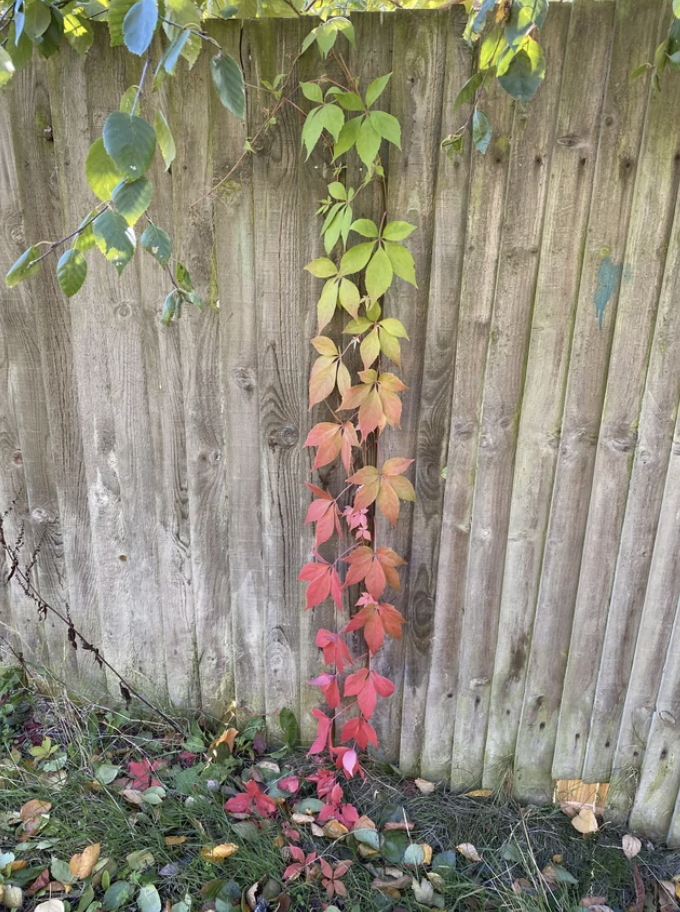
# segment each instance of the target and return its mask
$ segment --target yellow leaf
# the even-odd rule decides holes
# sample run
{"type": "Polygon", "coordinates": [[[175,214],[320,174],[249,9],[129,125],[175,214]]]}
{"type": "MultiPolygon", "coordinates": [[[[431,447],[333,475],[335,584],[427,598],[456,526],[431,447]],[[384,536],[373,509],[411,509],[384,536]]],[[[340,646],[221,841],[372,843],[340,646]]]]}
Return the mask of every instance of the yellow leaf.
{"type": "Polygon", "coordinates": [[[467,859],[473,862],[481,862],[481,858],[474,845],[467,843],[457,845],[457,851],[467,859]]]}
{"type": "Polygon", "coordinates": [[[595,832],[599,829],[599,826],[595,814],[591,808],[584,807],[580,809],[577,815],[572,818],[571,822],[575,829],[584,835],[595,832]]]}
{"type": "Polygon", "coordinates": [[[205,846],[200,851],[200,857],[207,861],[215,862],[227,859],[238,851],[239,846],[233,843],[225,843],[213,847],[205,846]]]}
{"type": "Polygon", "coordinates": [[[24,859],[19,860],[11,861],[10,870],[11,872],[15,872],[23,869],[28,866],[28,861],[24,859]]]}
{"type": "Polygon", "coordinates": [[[420,778],[415,779],[415,784],[417,788],[422,794],[427,795],[431,794],[436,788],[436,783],[431,782],[427,780],[420,778]]]}
{"type": "Polygon", "coordinates": [[[213,742],[211,746],[213,750],[220,744],[225,743],[229,747],[229,751],[233,753],[234,749],[235,740],[239,732],[236,728],[229,727],[213,742]]]}
{"type": "Polygon", "coordinates": [[[25,823],[40,816],[49,812],[52,806],[51,803],[33,799],[24,804],[20,811],[20,818],[25,823]]]}
{"type": "Polygon", "coordinates": [[[423,851],[424,856],[422,864],[427,865],[431,864],[432,856],[432,847],[428,843],[422,842],[419,844],[423,851]]]}
{"type": "Polygon", "coordinates": [[[340,838],[348,833],[348,828],[338,821],[333,819],[328,821],[324,827],[324,835],[329,838],[337,839],[340,838]]]}
{"type": "Polygon", "coordinates": [[[87,846],[81,854],[76,854],[69,860],[69,867],[73,875],[82,880],[90,876],[95,865],[99,858],[101,847],[100,843],[87,846]]]}
{"type": "Polygon", "coordinates": [[[631,859],[638,855],[641,850],[642,846],[641,840],[638,838],[629,834],[623,835],[622,844],[624,853],[628,859],[631,859]]]}
{"type": "Polygon", "coordinates": [[[164,841],[167,846],[174,846],[181,845],[187,841],[187,837],[183,835],[179,836],[171,836],[165,837],[164,841]]]}
{"type": "Polygon", "coordinates": [[[465,794],[468,797],[473,797],[484,798],[492,796],[494,790],[488,789],[476,789],[478,790],[473,790],[465,794]]]}

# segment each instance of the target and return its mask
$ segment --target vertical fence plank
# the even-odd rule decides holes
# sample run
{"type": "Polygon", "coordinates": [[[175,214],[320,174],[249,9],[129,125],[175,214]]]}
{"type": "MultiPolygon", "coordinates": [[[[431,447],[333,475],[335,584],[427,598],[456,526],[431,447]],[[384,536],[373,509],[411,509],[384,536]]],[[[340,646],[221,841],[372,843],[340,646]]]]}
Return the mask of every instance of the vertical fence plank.
{"type": "Polygon", "coordinates": [[[526,547],[508,552],[507,561],[520,561],[520,568],[510,567],[510,578],[515,580],[514,598],[526,599],[527,610],[536,605],[525,694],[515,756],[515,786],[519,796],[543,798],[551,795],[551,768],[558,711],[562,692],[561,677],[555,674],[555,642],[562,643],[564,620],[539,582],[541,568],[554,542],[548,529],[555,468],[560,439],[563,402],[581,270],[581,256],[590,207],[603,100],[609,63],[614,7],[605,4],[577,2],[572,11],[551,178],[539,267],[514,482],[509,541],[523,541],[526,547]],[[583,55],[583,43],[589,41],[589,54],[583,55]]]}
{"type": "MultiPolygon", "coordinates": [[[[569,695],[561,713],[553,773],[558,778],[579,777],[587,742],[595,688],[634,460],[642,464],[637,474],[637,491],[645,474],[651,480],[645,510],[653,531],[642,539],[641,527],[635,548],[645,544],[651,548],[673,428],[672,411],[677,403],[678,359],[664,357],[666,333],[653,351],[654,369],[648,380],[649,397],[644,396],[650,355],[649,347],[656,317],[659,333],[668,319],[668,297],[659,297],[673,220],[680,169],[680,134],[672,114],[680,101],[680,84],[668,84],[668,92],[651,99],[643,154],[636,187],[631,231],[626,248],[607,387],[597,447],[593,485],[585,537],[565,682],[565,693],[569,695]],[[653,150],[652,165],[646,149],[653,150]]],[[[563,592],[555,595],[562,604],[563,592]]]]}
{"type": "MultiPolygon", "coordinates": [[[[400,753],[400,768],[407,772],[417,768],[423,746],[426,704],[431,672],[436,582],[445,482],[443,475],[450,424],[455,346],[467,210],[468,156],[455,158],[452,162],[441,152],[436,159],[431,236],[431,255],[425,349],[415,457],[417,503],[415,507],[409,573],[410,613],[405,632],[405,661],[400,753]]],[[[444,65],[442,69],[443,93],[441,135],[453,134],[460,116],[452,111],[453,101],[460,87],[470,77],[470,54],[462,38],[465,17],[457,13],[452,23],[447,15],[444,65]]]]}
{"type": "MultiPolygon", "coordinates": [[[[553,74],[527,111],[515,117],[507,194],[500,247],[500,261],[485,383],[482,436],[475,483],[488,492],[478,511],[478,522],[490,532],[484,551],[491,564],[478,566],[478,573],[489,573],[487,598],[501,603],[492,682],[479,690],[484,695],[490,690],[484,764],[484,785],[497,788],[511,767],[522,700],[530,634],[530,615],[523,602],[516,598],[512,579],[502,581],[511,495],[513,467],[542,230],[551,169],[551,159],[572,5],[554,6],[540,37],[553,74]]],[[[490,676],[488,664],[476,677],[490,676]]]]}

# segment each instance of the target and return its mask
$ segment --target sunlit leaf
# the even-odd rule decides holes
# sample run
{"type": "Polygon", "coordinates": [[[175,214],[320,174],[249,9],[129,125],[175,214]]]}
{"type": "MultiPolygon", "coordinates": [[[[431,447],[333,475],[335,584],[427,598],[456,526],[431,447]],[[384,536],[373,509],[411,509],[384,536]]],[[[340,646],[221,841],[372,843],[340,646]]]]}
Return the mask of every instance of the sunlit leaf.
{"type": "Polygon", "coordinates": [[[5,280],[7,288],[13,288],[25,279],[34,275],[40,270],[41,262],[36,262],[40,256],[40,252],[39,247],[35,246],[26,250],[10,269],[6,276],[5,280]]]}
{"type": "Polygon", "coordinates": [[[129,226],[126,220],[118,213],[107,209],[95,219],[93,228],[96,244],[109,261],[113,263],[120,275],[135,252],[135,236],[133,228],[129,226]]]}
{"type": "Polygon", "coordinates": [[[87,262],[84,256],[78,249],[72,248],[64,253],[58,261],[57,270],[57,278],[61,289],[66,296],[70,297],[76,294],[82,286],[87,276],[87,262]]]}
{"type": "Polygon", "coordinates": [[[120,172],[128,179],[134,180],[143,176],[151,165],[156,145],[156,135],[152,126],[144,118],[118,111],[110,114],[104,124],[103,133],[104,148],[120,172]]]}
{"type": "Polygon", "coordinates": [[[134,225],[149,206],[152,194],[152,188],[151,183],[143,177],[131,182],[122,181],[114,188],[112,199],[116,210],[125,218],[129,225],[134,225]]]}

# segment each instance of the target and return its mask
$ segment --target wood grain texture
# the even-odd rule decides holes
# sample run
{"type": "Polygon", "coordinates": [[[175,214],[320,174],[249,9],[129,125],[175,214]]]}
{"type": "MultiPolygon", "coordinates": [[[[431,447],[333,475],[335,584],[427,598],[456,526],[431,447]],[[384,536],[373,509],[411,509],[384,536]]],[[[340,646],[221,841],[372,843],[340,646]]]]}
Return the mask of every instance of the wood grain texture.
{"type": "Polygon", "coordinates": [[[479,506],[479,517],[488,532],[488,596],[499,617],[492,673],[487,665],[484,674],[493,680],[482,691],[488,702],[488,719],[484,761],[484,785],[496,788],[511,768],[523,695],[533,614],[518,596],[512,575],[504,578],[505,555],[515,543],[507,540],[514,460],[543,223],[547,197],[571,5],[563,5],[553,9],[540,38],[554,75],[526,112],[519,113],[514,120],[509,178],[502,231],[494,313],[488,353],[480,452],[475,482],[486,494],[479,506]]]}
{"type": "MultiPolygon", "coordinates": [[[[585,538],[574,549],[579,556],[580,570],[565,685],[569,700],[561,714],[553,774],[558,778],[579,777],[586,746],[594,695],[633,464],[642,463],[638,471],[638,492],[644,476],[650,479],[644,510],[651,535],[639,526],[636,551],[651,547],[673,427],[672,411],[676,405],[678,374],[655,348],[650,369],[649,348],[656,320],[660,327],[669,319],[667,297],[657,315],[664,266],[671,236],[680,167],[680,130],[669,125],[680,98],[680,86],[666,95],[651,98],[633,208],[632,224],[622,266],[624,277],[619,298],[605,401],[599,428],[593,483],[585,538]],[[644,428],[641,424],[641,407],[645,407],[645,383],[652,384],[646,402],[644,428]],[[651,173],[647,149],[653,149],[654,165],[651,173]]],[[[564,586],[554,596],[564,605],[564,586]]],[[[583,395],[573,410],[584,411],[583,395]]],[[[589,375],[593,368],[592,357],[584,367],[589,375]]],[[[576,505],[581,512],[586,505],[576,505]]]]}
{"type": "MultiPolygon", "coordinates": [[[[551,769],[566,652],[564,641],[570,630],[570,614],[554,601],[556,594],[552,586],[545,585],[559,540],[553,532],[557,514],[551,512],[556,464],[561,441],[564,397],[582,265],[582,243],[574,246],[573,237],[583,238],[589,215],[613,27],[613,7],[600,4],[576,3],[572,12],[545,223],[542,242],[515,473],[509,540],[523,540],[531,547],[516,556],[526,562],[524,575],[514,597],[528,596],[536,605],[525,694],[515,756],[514,784],[519,796],[538,799],[552,794],[551,769]],[[582,53],[585,39],[598,42],[587,54],[582,53]],[[597,87],[595,91],[585,91],[585,86],[597,87]]],[[[579,574],[577,564],[571,574],[579,574]]]]}

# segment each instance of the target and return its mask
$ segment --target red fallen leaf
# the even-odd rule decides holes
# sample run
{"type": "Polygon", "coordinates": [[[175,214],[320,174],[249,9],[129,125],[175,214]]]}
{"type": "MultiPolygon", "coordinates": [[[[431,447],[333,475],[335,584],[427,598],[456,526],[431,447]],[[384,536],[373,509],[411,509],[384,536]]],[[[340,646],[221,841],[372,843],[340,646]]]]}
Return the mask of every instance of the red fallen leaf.
{"type": "Polygon", "coordinates": [[[375,730],[363,716],[361,716],[348,720],[343,726],[341,736],[341,741],[345,742],[351,739],[355,740],[361,749],[365,750],[370,743],[377,747],[377,736],[375,730]]]}
{"type": "Polygon", "coordinates": [[[308,610],[323,602],[331,594],[338,610],[342,610],[342,588],[335,566],[324,561],[319,557],[318,562],[309,562],[302,567],[297,579],[309,582],[306,595],[306,609],[308,610]]]}
{"type": "Polygon", "coordinates": [[[327,742],[330,749],[332,747],[330,737],[333,724],[333,719],[327,716],[317,708],[313,708],[312,713],[318,721],[317,726],[317,736],[308,753],[313,754],[322,752],[325,749],[327,742]]]}
{"type": "Polygon", "coordinates": [[[317,856],[316,850],[306,855],[302,849],[294,845],[288,847],[292,857],[296,859],[294,863],[288,866],[285,870],[283,875],[284,879],[291,880],[296,878],[311,865],[312,865],[317,856]]]}
{"type": "Polygon", "coordinates": [[[343,769],[347,778],[352,778],[358,772],[362,779],[365,779],[365,773],[358,760],[356,749],[345,747],[335,747],[332,752],[336,757],[335,763],[337,769],[343,769]]]}
{"type": "Polygon", "coordinates": [[[337,682],[337,674],[324,673],[308,683],[321,688],[328,706],[332,709],[339,707],[341,700],[339,688],[337,682]]]}
{"type": "Polygon", "coordinates": [[[40,890],[46,887],[50,881],[50,872],[47,866],[26,890],[26,895],[33,895],[40,890]]]}
{"type": "Polygon", "coordinates": [[[150,762],[148,758],[143,758],[143,761],[130,761],[128,765],[128,770],[131,780],[130,788],[142,791],[150,787],[157,786],[161,786],[161,782],[152,775],[158,768],[164,765],[161,761],[156,761],[150,762]]]}
{"type": "Polygon", "coordinates": [[[363,627],[365,639],[371,654],[375,655],[382,645],[386,634],[396,639],[400,639],[402,635],[402,625],[406,622],[398,610],[388,603],[376,603],[368,593],[364,593],[356,605],[363,605],[360,611],[351,619],[342,632],[347,633],[363,627]]]}
{"type": "Polygon", "coordinates": [[[363,668],[348,676],[345,681],[344,690],[345,697],[352,696],[357,696],[360,709],[365,719],[370,719],[375,709],[378,694],[384,698],[389,697],[395,690],[394,684],[390,680],[367,668],[363,668]]]}
{"type": "Polygon", "coordinates": [[[184,750],[179,753],[179,760],[187,765],[193,765],[197,758],[198,754],[184,750]]]}
{"type": "Polygon", "coordinates": [[[358,408],[358,426],[363,438],[374,431],[381,432],[387,424],[391,426],[399,426],[401,417],[402,404],[397,394],[407,388],[394,374],[387,372],[379,373],[371,368],[359,372],[361,384],[351,387],[344,393],[339,410],[353,410],[358,408]]]}
{"type": "Polygon", "coordinates": [[[292,795],[296,794],[299,789],[299,785],[300,785],[298,777],[294,775],[290,775],[278,781],[278,787],[282,790],[287,792],[292,795]]]}
{"type": "Polygon", "coordinates": [[[316,636],[316,645],[323,650],[324,661],[326,665],[335,665],[339,673],[342,673],[346,664],[353,665],[350,655],[349,650],[347,645],[340,635],[324,629],[319,629],[316,636]]]}
{"type": "Polygon", "coordinates": [[[291,825],[288,821],[284,821],[282,825],[282,831],[284,836],[291,842],[300,842],[301,838],[300,832],[291,826],[291,825]]]}
{"type": "Polygon", "coordinates": [[[342,532],[339,519],[339,511],[336,501],[329,493],[314,485],[307,482],[307,486],[316,496],[308,508],[305,524],[316,521],[316,548],[332,537],[334,530],[338,532],[338,537],[342,538],[342,532]]]}
{"type": "Polygon", "coordinates": [[[348,481],[359,486],[354,501],[354,509],[366,509],[375,501],[385,517],[396,527],[400,509],[400,499],[415,502],[416,496],[412,483],[402,475],[412,463],[413,459],[394,458],[386,461],[380,471],[374,466],[366,466],[350,477],[348,481]]]}
{"type": "MultiPolygon", "coordinates": [[[[307,778],[307,781],[316,783],[317,789],[317,794],[319,798],[323,798],[330,793],[335,785],[335,774],[326,769],[321,769],[307,778]]],[[[334,748],[333,751],[338,750],[334,748]]]]}
{"type": "Polygon", "coordinates": [[[350,422],[345,422],[341,424],[330,422],[322,422],[313,427],[309,433],[304,446],[317,446],[317,451],[313,468],[317,469],[334,461],[338,455],[342,453],[342,461],[347,473],[351,471],[352,457],[352,447],[359,447],[359,442],[354,425],[350,422]]]}
{"type": "Polygon", "coordinates": [[[396,554],[391,548],[381,547],[374,552],[372,548],[361,544],[342,560],[350,564],[345,583],[345,588],[364,580],[369,593],[375,599],[379,599],[388,583],[395,591],[400,592],[399,574],[395,567],[405,565],[405,561],[396,554]]]}
{"type": "Polygon", "coordinates": [[[331,820],[336,820],[343,824],[350,831],[359,819],[359,815],[357,809],[351,804],[343,802],[344,796],[341,785],[335,784],[327,798],[327,802],[318,814],[318,821],[321,823],[331,820]]]}
{"type": "Polygon", "coordinates": [[[227,812],[233,814],[249,814],[256,813],[260,816],[264,817],[268,817],[275,813],[277,808],[275,802],[264,793],[257,782],[251,779],[246,784],[246,791],[229,799],[225,804],[224,807],[227,812]]]}

